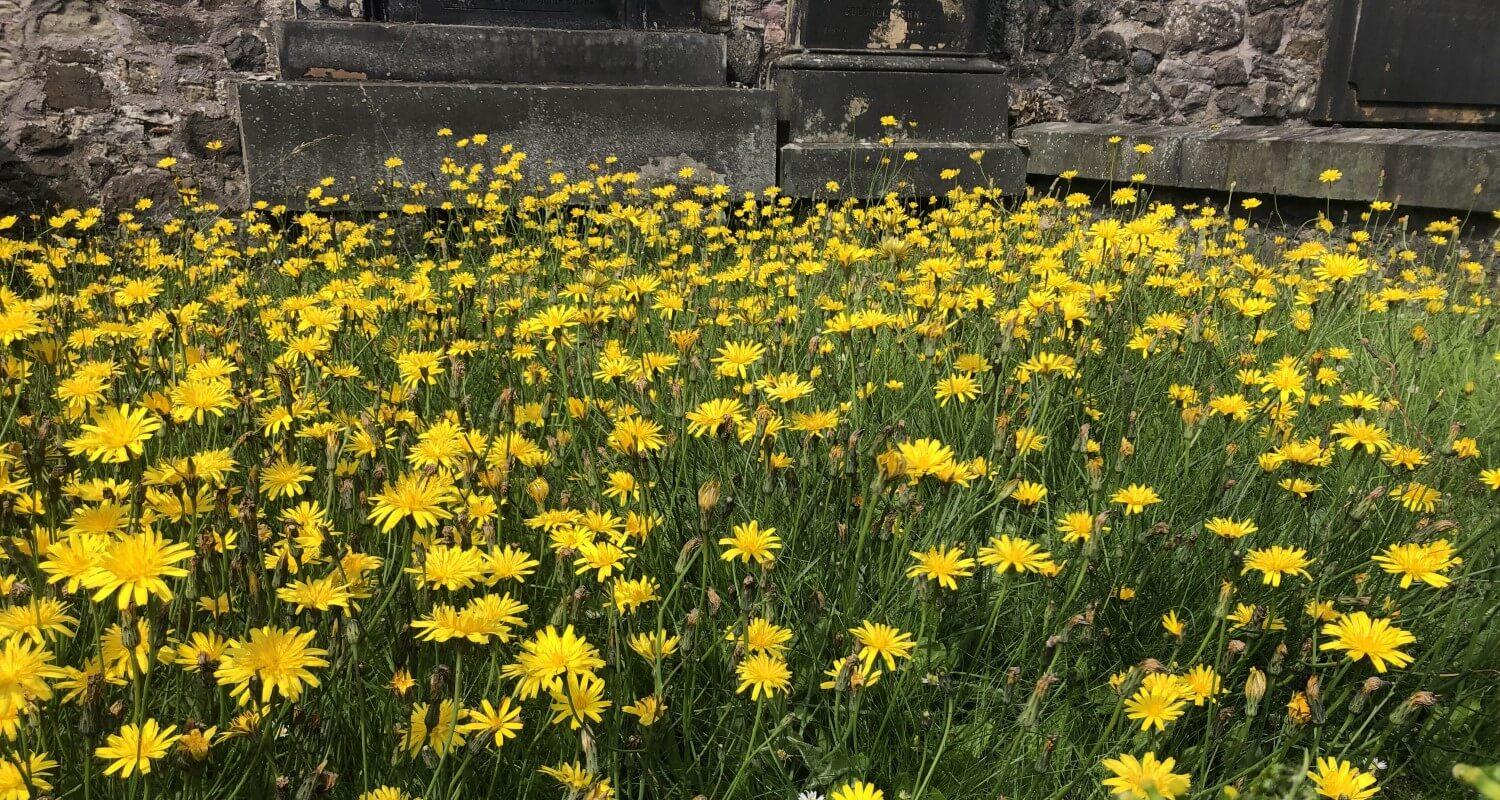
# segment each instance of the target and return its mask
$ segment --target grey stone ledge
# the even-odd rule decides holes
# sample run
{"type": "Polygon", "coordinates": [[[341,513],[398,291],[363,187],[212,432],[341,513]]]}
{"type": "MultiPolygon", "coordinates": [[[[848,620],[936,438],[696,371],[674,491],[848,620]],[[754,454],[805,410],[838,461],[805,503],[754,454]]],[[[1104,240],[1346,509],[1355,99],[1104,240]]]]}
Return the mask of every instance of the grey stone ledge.
{"type": "Polygon", "coordinates": [[[1009,142],[898,142],[890,146],[868,143],[790,143],[780,147],[779,186],[790,196],[826,195],[825,185],[829,180],[838,181],[843,196],[880,196],[892,190],[903,196],[923,197],[943,194],[955,186],[994,185],[1008,194],[1018,193],[1025,186],[1025,157],[1021,149],[1009,142]],[[948,169],[960,170],[957,179],[944,179],[941,173],[948,169]],[[907,152],[918,154],[914,161],[904,160],[907,152]],[[977,150],[982,156],[978,163],[970,157],[977,150]]]}
{"type": "Polygon", "coordinates": [[[723,36],[695,31],[575,30],[464,25],[286,20],[275,24],[281,77],[286,80],[360,80],[545,84],[674,85],[721,86],[726,83],[726,46],[723,36]]]}
{"type": "Polygon", "coordinates": [[[1193,189],[1354,201],[1389,200],[1408,206],[1465,210],[1500,209],[1500,132],[1375,128],[1335,128],[1248,126],[1211,127],[1134,124],[1101,124],[1050,122],[1016,128],[1012,138],[1028,152],[1028,173],[1053,176],[1074,169],[1081,178],[1124,182],[1134,173],[1145,173],[1147,184],[1193,189]],[[1333,183],[1320,183],[1319,174],[1328,169],[1340,169],[1343,178],[1333,183]],[[1152,146],[1151,154],[1133,152],[1138,143],[1152,146]]]}

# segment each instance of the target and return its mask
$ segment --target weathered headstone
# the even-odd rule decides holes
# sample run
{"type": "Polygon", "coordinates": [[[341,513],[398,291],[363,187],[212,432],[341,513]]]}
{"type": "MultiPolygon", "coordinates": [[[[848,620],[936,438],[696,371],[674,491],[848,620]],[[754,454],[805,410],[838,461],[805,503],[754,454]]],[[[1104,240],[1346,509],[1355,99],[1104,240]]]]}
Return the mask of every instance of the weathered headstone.
{"type": "Polygon", "coordinates": [[[1334,0],[1323,73],[1312,117],[1316,121],[1344,123],[1435,125],[1449,127],[1492,127],[1500,125],[1500,64],[1493,52],[1500,39],[1500,5],[1493,0],[1431,0],[1417,4],[1408,0],[1334,0]]]}
{"type": "Polygon", "coordinates": [[[584,179],[605,163],[609,172],[635,172],[648,184],[690,173],[695,180],[720,181],[737,190],[756,191],[776,183],[776,133],[773,92],[726,86],[724,37],[700,31],[699,0],[387,0],[373,8],[380,21],[350,22],[291,20],[277,26],[277,55],[282,81],[240,84],[237,91],[250,198],[299,202],[308,186],[333,177],[339,192],[353,190],[360,203],[386,205],[394,193],[369,190],[382,181],[447,186],[443,161],[500,160],[499,145],[510,144],[527,154],[529,183],[542,183],[553,171],[584,179]],[[485,133],[495,146],[456,151],[453,142],[485,133]]]}
{"type": "Polygon", "coordinates": [[[838,181],[844,191],[875,195],[890,190],[909,195],[939,194],[956,184],[991,183],[1013,191],[1025,182],[1024,156],[1008,139],[1008,84],[1001,67],[986,56],[987,6],[982,0],[794,0],[791,13],[792,52],[777,61],[773,75],[780,118],[788,133],[779,164],[780,185],[789,193],[806,195],[821,191],[829,180],[838,181]]]}

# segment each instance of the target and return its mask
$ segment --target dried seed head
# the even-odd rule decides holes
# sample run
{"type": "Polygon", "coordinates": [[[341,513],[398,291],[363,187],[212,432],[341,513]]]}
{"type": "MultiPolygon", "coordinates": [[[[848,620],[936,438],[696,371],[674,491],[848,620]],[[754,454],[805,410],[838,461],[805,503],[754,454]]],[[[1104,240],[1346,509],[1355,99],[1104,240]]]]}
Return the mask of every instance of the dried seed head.
{"type": "Polygon", "coordinates": [[[703,483],[699,488],[697,494],[697,501],[700,512],[706,515],[712,512],[718,505],[721,495],[721,488],[718,480],[713,479],[703,483]]]}

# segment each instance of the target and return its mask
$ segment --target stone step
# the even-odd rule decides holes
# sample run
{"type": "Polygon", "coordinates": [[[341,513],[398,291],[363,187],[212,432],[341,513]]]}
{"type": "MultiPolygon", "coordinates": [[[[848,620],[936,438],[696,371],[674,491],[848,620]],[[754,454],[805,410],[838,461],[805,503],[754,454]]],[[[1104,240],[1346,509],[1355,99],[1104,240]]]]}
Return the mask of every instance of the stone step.
{"type": "Polygon", "coordinates": [[[866,143],[789,143],[780,148],[779,184],[783,191],[792,196],[828,195],[827,182],[833,180],[839,183],[838,196],[877,197],[892,191],[902,196],[923,197],[943,194],[955,186],[994,185],[1008,194],[1018,194],[1025,186],[1026,162],[1024,153],[1013,143],[1000,141],[976,143],[935,142],[898,142],[890,146],[866,143]],[[942,173],[951,168],[959,171],[955,178],[944,178],[942,173]],[[916,153],[916,159],[907,160],[906,153],[916,153]]]}
{"type": "Polygon", "coordinates": [[[461,164],[504,161],[500,146],[510,144],[527,154],[526,185],[542,184],[553,171],[583,179],[610,154],[619,159],[607,171],[639,171],[643,184],[674,178],[681,167],[692,167],[695,181],[722,181],[737,191],[758,191],[775,184],[777,135],[773,92],[723,87],[638,87],[366,82],[281,82],[241,82],[237,92],[250,198],[301,204],[307,188],[328,176],[337,180],[335,193],[355,191],[362,206],[384,205],[382,195],[371,188],[380,180],[431,180],[436,187],[448,185],[438,172],[445,156],[461,164]],[[484,132],[490,139],[484,147],[455,148],[455,139],[484,132]],[[384,165],[392,155],[405,162],[393,170],[384,165]],[[451,128],[454,137],[439,137],[440,128],[451,128]]]}
{"type": "Polygon", "coordinates": [[[275,25],[280,67],[283,80],[351,80],[546,84],[667,85],[722,86],[726,84],[726,44],[721,35],[687,31],[575,30],[464,25],[286,20],[275,25]]]}
{"type": "Polygon", "coordinates": [[[1135,124],[1098,124],[1051,122],[1017,128],[1013,138],[1029,152],[1029,172],[1039,175],[1056,175],[1071,169],[1085,179],[1126,182],[1134,172],[1144,174],[1146,184],[1201,190],[1352,201],[1391,200],[1410,206],[1486,211],[1500,207],[1500,132],[1369,128],[1300,128],[1240,125],[1221,128],[1135,124]],[[1332,184],[1319,181],[1321,172],[1337,168],[1343,176],[1332,184]],[[1150,153],[1136,153],[1137,145],[1150,145],[1150,153]]]}

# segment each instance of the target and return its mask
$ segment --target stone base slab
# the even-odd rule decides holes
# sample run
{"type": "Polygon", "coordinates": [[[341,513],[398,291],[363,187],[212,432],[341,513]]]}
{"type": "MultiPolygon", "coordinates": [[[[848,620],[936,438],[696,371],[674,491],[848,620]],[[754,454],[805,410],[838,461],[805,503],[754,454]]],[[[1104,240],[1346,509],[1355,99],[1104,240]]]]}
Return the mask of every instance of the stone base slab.
{"type": "Polygon", "coordinates": [[[275,25],[281,76],[285,80],[403,81],[544,84],[669,85],[724,86],[727,58],[724,37],[707,33],[624,30],[571,30],[438,24],[402,24],[289,20],[275,25]]]}
{"type": "Polygon", "coordinates": [[[811,69],[778,67],[773,74],[781,119],[788,124],[788,137],[795,142],[874,142],[887,135],[924,141],[985,142],[1005,140],[1008,130],[1008,81],[998,72],[935,72],[899,70],[811,69]],[[886,127],[879,121],[886,116],[894,117],[900,126],[886,127]]]}
{"type": "Polygon", "coordinates": [[[904,196],[924,197],[943,194],[955,186],[994,185],[1009,194],[1019,193],[1025,185],[1026,169],[1025,154],[1010,142],[961,143],[899,142],[892,146],[863,143],[791,143],[781,147],[779,171],[781,189],[789,195],[802,197],[831,194],[825,185],[831,180],[839,183],[839,196],[879,197],[891,191],[904,196]],[[943,178],[942,173],[950,168],[960,170],[956,178],[943,178]],[[904,157],[909,151],[918,157],[909,161],[904,157]],[[976,162],[971,156],[977,152],[982,157],[976,162]]]}
{"type": "MultiPolygon", "coordinates": [[[[476,149],[456,150],[454,138],[487,133],[489,161],[500,160],[499,147],[507,143],[526,153],[529,183],[544,183],[548,174],[560,171],[575,179],[585,177],[610,154],[619,159],[608,171],[638,170],[644,183],[674,178],[681,167],[693,167],[696,181],[722,181],[737,191],[759,191],[775,183],[777,135],[773,93],[768,90],[720,88],[498,85],[441,83],[372,83],[263,82],[238,84],[237,91],[250,198],[301,203],[306,189],[326,177],[336,178],[336,193],[368,188],[381,179],[448,181],[437,174],[445,156],[462,164],[480,160],[476,149]],[[396,155],[405,163],[394,171],[383,164],[396,155]],[[450,128],[456,137],[438,137],[439,128],[450,128]]],[[[382,198],[367,191],[359,193],[363,205],[379,205],[382,198]]]]}
{"type": "Polygon", "coordinates": [[[1004,73],[1006,67],[986,56],[912,50],[892,51],[865,50],[849,52],[824,52],[803,50],[789,52],[778,57],[774,63],[775,68],[829,70],[864,70],[884,72],[981,72],[1004,73]]]}
{"type": "Polygon", "coordinates": [[[1347,201],[1389,200],[1415,207],[1491,210],[1500,207],[1500,133],[1378,128],[1306,128],[1235,126],[1216,130],[1204,127],[1120,124],[1044,123],[1015,129],[1014,140],[1027,149],[1030,174],[1055,175],[1074,169],[1081,178],[1124,182],[1134,173],[1144,173],[1148,184],[1245,194],[1266,194],[1347,201]],[[1320,183],[1319,175],[1330,168],[1342,171],[1342,178],[1334,183],[1320,183]],[[1141,155],[1133,150],[1139,144],[1151,145],[1152,153],[1141,155]]]}

